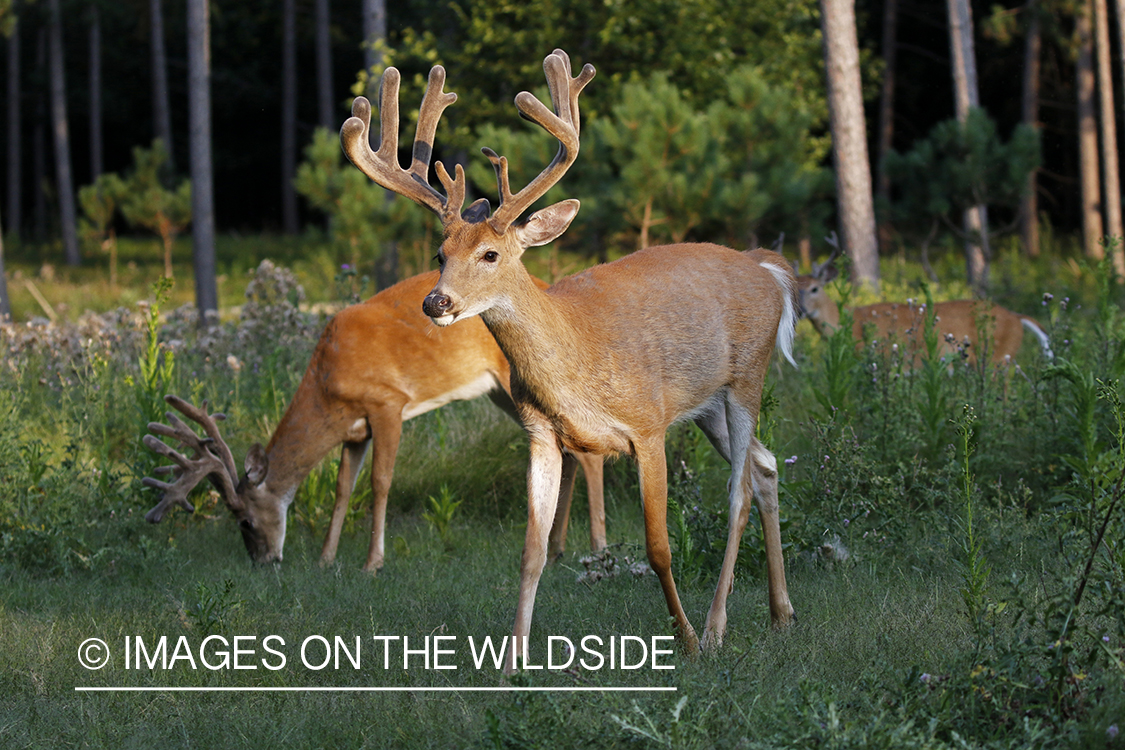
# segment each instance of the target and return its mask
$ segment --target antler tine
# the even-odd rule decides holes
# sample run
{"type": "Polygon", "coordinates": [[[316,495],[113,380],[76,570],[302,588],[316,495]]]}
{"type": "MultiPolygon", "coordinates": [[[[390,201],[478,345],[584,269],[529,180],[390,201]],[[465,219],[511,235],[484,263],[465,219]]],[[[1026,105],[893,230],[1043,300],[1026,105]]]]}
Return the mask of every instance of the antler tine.
{"type": "Polygon", "coordinates": [[[194,512],[194,507],[187,499],[188,495],[201,480],[210,475],[219,475],[221,485],[228,485],[230,480],[224,481],[225,470],[220,459],[210,452],[204,442],[196,438],[191,446],[195,449],[195,455],[190,459],[164,443],[153,435],[146,435],[143,440],[145,446],[156,453],[173,461],[177,466],[173,467],[160,467],[159,473],[177,475],[172,483],[163,482],[150,477],[144,477],[141,484],[161,490],[162,494],[160,502],[145,515],[146,520],[151,523],[158,523],[172,506],[176,505],[190,512],[194,512]]]}
{"type": "Polygon", "coordinates": [[[195,508],[187,499],[188,494],[206,477],[210,477],[228,506],[236,511],[242,505],[235,488],[238,477],[231,452],[219,432],[216,421],[226,419],[224,414],[208,415],[206,402],[199,408],[175,396],[167,395],[165,401],[204,428],[206,436],[201,437],[173,412],[166,413],[169,424],[153,422],[147,426],[152,434],[144,435],[143,443],[150,450],[170,460],[175,465],[158,467],[154,473],[173,475],[174,481],[170,483],[146,476],[142,481],[143,485],[161,490],[162,496],[160,502],[146,514],[146,520],[156,524],[174,504],[190,512],[195,508]],[[193,454],[190,458],[162,441],[157,435],[177,440],[193,454]]]}
{"type": "MultiPolygon", "coordinates": [[[[213,448],[224,467],[231,481],[232,486],[238,482],[238,471],[229,447],[220,434],[216,421],[225,421],[226,415],[219,412],[208,416],[207,407],[207,401],[202,401],[202,408],[195,407],[187,401],[176,396],[170,394],[165,396],[165,401],[186,416],[201,425],[207,435],[213,442],[213,448]]],[[[170,420],[177,419],[170,413],[166,413],[170,420]]],[[[192,431],[184,425],[184,430],[192,431]]]]}
{"type": "MultiPolygon", "coordinates": [[[[371,104],[365,97],[357,97],[353,104],[352,115],[341,127],[341,140],[344,152],[357,168],[382,187],[402,195],[431,210],[447,223],[459,215],[465,192],[463,170],[457,170],[456,180],[441,179],[449,194],[449,200],[430,185],[427,179],[437,125],[445,108],[456,101],[457,94],[443,91],[445,72],[441,66],[434,66],[431,70],[426,92],[421,103],[410,170],[403,169],[398,161],[399,92],[401,76],[397,69],[390,67],[384,72],[380,88],[380,146],[377,152],[371,149],[369,143],[371,104]]],[[[439,162],[437,175],[442,178],[444,171],[439,162]]]]}
{"type": "Polygon", "coordinates": [[[820,264],[812,262],[812,276],[818,278],[823,278],[825,272],[833,263],[840,253],[840,245],[836,231],[832,230],[829,235],[824,238],[826,243],[833,249],[828,259],[820,264]]]}
{"type": "Polygon", "coordinates": [[[596,73],[592,65],[586,63],[578,77],[571,78],[569,57],[561,50],[556,50],[545,58],[544,67],[553,106],[553,112],[535,96],[525,91],[516,96],[515,103],[521,116],[537,124],[558,140],[560,144],[558,152],[550,164],[524,188],[514,195],[510,192],[506,159],[499,157],[490,149],[482,149],[496,170],[500,196],[500,206],[488,221],[493,229],[502,234],[529,207],[559,181],[577,158],[579,147],[580,120],[578,96],[596,73]]]}

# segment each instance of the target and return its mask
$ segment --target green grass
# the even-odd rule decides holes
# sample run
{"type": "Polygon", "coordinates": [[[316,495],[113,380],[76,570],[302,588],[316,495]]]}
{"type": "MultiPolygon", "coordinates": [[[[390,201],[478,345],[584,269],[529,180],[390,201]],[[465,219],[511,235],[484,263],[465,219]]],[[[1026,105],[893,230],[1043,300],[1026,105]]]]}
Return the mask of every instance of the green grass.
{"type": "MultiPolygon", "coordinates": [[[[368,542],[368,500],[358,491],[333,567],[317,565],[334,473],[327,462],[296,496],[282,566],[253,567],[226,510],[200,491],[194,516],[177,511],[157,527],[141,520],[156,499],[138,481],[154,464],[138,444],[155,394],[129,384],[146,343],[144,324],[131,319],[109,334],[58,328],[12,338],[0,373],[0,747],[439,747],[907,748],[1122,747],[1125,718],[1125,534],[1120,502],[1125,414],[1109,394],[1125,373],[1125,332],[1121,292],[1095,270],[1050,257],[1034,265],[1003,259],[994,270],[1012,294],[1000,302],[1044,320],[1059,358],[1054,364],[1022,351],[1019,371],[995,373],[955,364],[926,380],[884,352],[829,345],[801,328],[797,369],[772,367],[760,431],[782,464],[781,502],[789,588],[799,623],[783,633],[770,630],[755,513],[743,539],[724,647],[694,660],[674,651],[675,670],[526,672],[512,685],[676,687],[675,693],[77,693],[75,686],[497,687],[504,684],[494,669],[473,670],[466,640],[511,633],[526,517],[526,437],[488,401],[454,404],[405,425],[391,495],[385,570],[373,578],[360,572],[368,542]],[[207,635],[257,636],[255,665],[268,634],[284,637],[288,662],[283,670],[123,669],[124,637],[186,639],[195,652],[207,635]],[[456,671],[384,669],[372,635],[454,636],[456,671]],[[300,664],[299,643],[310,635],[362,638],[362,669],[310,670],[300,664]],[[97,672],[79,666],[78,645],[93,636],[111,643],[113,662],[97,672]],[[951,424],[967,403],[975,412],[967,464],[947,448],[959,438],[951,424]],[[967,573],[965,507],[972,500],[974,548],[987,577],[967,573]],[[850,556],[833,563],[819,551],[838,539],[850,556]],[[971,582],[979,612],[969,617],[961,593],[971,582]],[[429,498],[443,499],[440,524],[429,498]],[[1104,542],[1092,543],[1106,518],[1104,542]],[[1071,606],[1084,580],[1085,599],[1071,606]]],[[[201,399],[228,413],[223,430],[239,464],[249,443],[266,440],[301,376],[324,319],[296,314],[284,302],[205,334],[174,318],[161,330],[157,353],[177,342],[174,364],[153,388],[201,399]]],[[[538,588],[531,642],[534,658],[550,636],[665,636],[672,629],[656,578],[621,575],[594,583],[579,581],[588,535],[584,488],[579,481],[566,557],[546,571],[538,588]]],[[[674,428],[668,439],[675,573],[684,607],[696,628],[703,628],[724,542],[726,467],[694,426],[674,428]]],[[[643,560],[642,524],[635,466],[623,459],[606,471],[607,527],[613,556],[643,560]]],[[[312,300],[339,298],[331,252],[283,245],[312,300]]],[[[227,272],[245,274],[271,246],[259,238],[231,238],[223,257],[227,272]]],[[[918,268],[892,258],[891,288],[917,289],[918,268]]],[[[73,288],[95,299],[105,291],[76,277],[73,288]]]]}
{"type": "MultiPolygon", "coordinates": [[[[527,696],[487,694],[334,694],[328,695],[76,694],[75,685],[498,686],[501,680],[493,669],[473,670],[464,639],[506,635],[510,629],[521,536],[518,528],[473,522],[458,529],[453,550],[443,553],[428,530],[410,518],[394,518],[391,532],[407,539],[412,555],[393,557],[375,579],[360,573],[363,535],[344,539],[338,564],[323,571],[316,566],[318,541],[297,530],[291,537],[284,566],[252,569],[244,555],[231,522],[224,518],[174,531],[175,547],[166,552],[167,529],[141,529],[157,551],[151,560],[112,561],[99,572],[46,581],[29,571],[7,571],[0,605],[5,654],[0,672],[0,739],[5,747],[78,746],[384,747],[400,743],[418,747],[474,746],[488,738],[487,711],[506,717],[527,696]],[[197,602],[199,583],[214,589],[225,579],[234,582],[230,600],[240,602],[223,631],[227,636],[281,634],[289,645],[314,634],[369,637],[374,634],[409,635],[413,641],[433,633],[456,635],[461,668],[455,671],[384,669],[374,650],[365,652],[362,671],[314,672],[300,667],[293,647],[288,668],[279,672],[125,671],[120,656],[124,635],[202,638],[199,625],[184,614],[197,602]],[[86,637],[101,637],[114,645],[114,662],[96,673],[77,664],[77,647],[86,637]]],[[[857,686],[895,681],[900,671],[937,664],[964,645],[966,627],[949,603],[955,589],[948,577],[859,566],[831,571],[800,565],[791,568],[790,583],[801,618],[799,626],[784,634],[769,631],[763,581],[740,580],[730,601],[731,631],[721,652],[692,661],[676,651],[673,672],[532,674],[529,685],[676,685],[681,691],[667,696],[606,694],[550,697],[572,717],[577,738],[604,734],[607,746],[622,745],[629,735],[606,714],[629,714],[633,702],[656,716],[667,714],[682,696],[698,712],[719,693],[748,714],[710,720],[725,730],[755,734],[754,707],[814,680],[830,693],[849,696],[857,686]]],[[[573,553],[543,575],[531,646],[549,635],[664,635],[669,630],[656,578],[623,576],[590,585],[575,582],[573,553]]],[[[705,582],[682,591],[686,607],[699,627],[713,591],[705,582]]],[[[612,537],[639,539],[638,514],[620,509],[611,518],[612,537]]],[[[580,523],[571,534],[572,547],[585,537],[580,523]]]]}

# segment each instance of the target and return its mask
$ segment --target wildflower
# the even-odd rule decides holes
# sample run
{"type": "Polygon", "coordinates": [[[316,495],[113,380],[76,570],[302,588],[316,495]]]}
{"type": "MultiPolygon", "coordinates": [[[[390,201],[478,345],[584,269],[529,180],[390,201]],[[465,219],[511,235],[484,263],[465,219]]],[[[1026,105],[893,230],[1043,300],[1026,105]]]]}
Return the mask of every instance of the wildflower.
{"type": "Polygon", "coordinates": [[[784,460],[784,464],[787,466],[792,466],[797,462],[798,456],[794,455],[784,460]]]}
{"type": "Polygon", "coordinates": [[[1102,637],[1103,642],[1108,643],[1110,642],[1110,638],[1108,634],[1107,634],[1102,637]]]}
{"type": "Polygon", "coordinates": [[[243,366],[242,362],[233,354],[228,354],[226,361],[228,365],[236,374],[240,372],[243,366]]]}
{"type": "Polygon", "coordinates": [[[1045,305],[1053,300],[1053,295],[1046,291],[1043,295],[1043,304],[1045,305]]]}
{"type": "Polygon", "coordinates": [[[925,683],[929,683],[931,679],[931,675],[928,673],[923,673],[919,678],[921,682],[925,683]]]}
{"type": "Polygon", "coordinates": [[[1116,724],[1112,724],[1106,730],[1107,737],[1110,741],[1114,739],[1119,735],[1119,730],[1116,724]]]}
{"type": "Polygon", "coordinates": [[[351,268],[350,264],[345,263],[341,265],[341,270],[346,271],[351,269],[351,268]]]}

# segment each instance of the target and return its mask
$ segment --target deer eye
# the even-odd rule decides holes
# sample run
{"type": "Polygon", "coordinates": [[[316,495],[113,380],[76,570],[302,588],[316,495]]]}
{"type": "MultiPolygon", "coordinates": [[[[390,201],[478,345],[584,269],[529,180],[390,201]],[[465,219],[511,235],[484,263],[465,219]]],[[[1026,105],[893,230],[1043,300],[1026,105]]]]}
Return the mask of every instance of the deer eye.
{"type": "Polygon", "coordinates": [[[440,252],[434,256],[433,260],[434,260],[438,263],[439,267],[444,267],[444,257],[440,252]]]}
{"type": "Polygon", "coordinates": [[[252,532],[254,528],[252,521],[245,518],[239,521],[239,525],[241,529],[248,532],[252,532]]]}
{"type": "Polygon", "coordinates": [[[489,263],[494,263],[498,260],[499,256],[496,251],[488,250],[482,257],[483,260],[489,263]]]}

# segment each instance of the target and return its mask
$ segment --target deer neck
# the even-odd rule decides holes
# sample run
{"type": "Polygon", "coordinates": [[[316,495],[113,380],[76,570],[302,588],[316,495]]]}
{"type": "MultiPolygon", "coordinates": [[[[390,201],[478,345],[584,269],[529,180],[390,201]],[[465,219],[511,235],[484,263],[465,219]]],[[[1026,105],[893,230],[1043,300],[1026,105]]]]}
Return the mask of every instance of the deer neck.
{"type": "Polygon", "coordinates": [[[565,300],[559,299],[538,288],[525,270],[519,277],[519,283],[510,286],[507,294],[481,316],[511,365],[513,372],[523,387],[539,401],[552,402],[552,395],[567,393],[576,381],[584,360],[585,342],[573,323],[574,312],[565,300]]]}
{"type": "Polygon", "coordinates": [[[810,321],[819,334],[826,337],[831,335],[840,327],[840,316],[838,304],[831,300],[826,300],[826,304],[823,304],[818,311],[818,315],[809,317],[810,321]]]}
{"type": "Polygon", "coordinates": [[[326,402],[316,386],[310,383],[309,374],[314,382],[320,378],[310,369],[285,414],[275,430],[266,449],[269,464],[264,484],[274,496],[292,498],[299,485],[314,467],[338,444],[343,431],[330,422],[330,416],[339,411],[326,402]]]}

